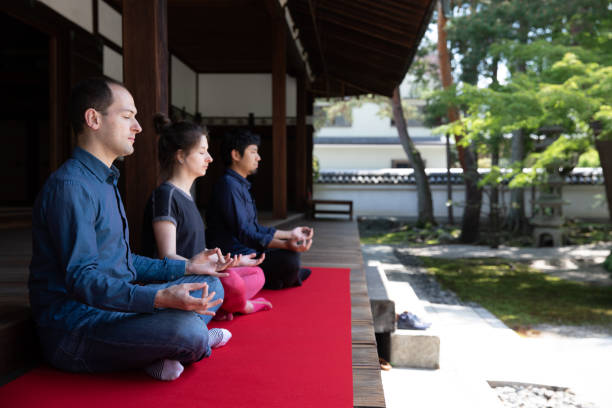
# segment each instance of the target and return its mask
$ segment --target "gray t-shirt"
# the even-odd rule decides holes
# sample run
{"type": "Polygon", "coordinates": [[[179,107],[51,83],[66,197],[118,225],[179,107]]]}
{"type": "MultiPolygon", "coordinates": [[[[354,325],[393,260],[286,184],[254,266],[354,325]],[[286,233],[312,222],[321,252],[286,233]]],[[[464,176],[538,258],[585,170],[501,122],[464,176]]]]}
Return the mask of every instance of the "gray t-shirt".
{"type": "Polygon", "coordinates": [[[176,253],[186,258],[190,258],[204,250],[206,245],[205,238],[204,224],[200,213],[191,196],[169,182],[164,182],[155,190],[149,199],[145,211],[143,227],[143,254],[150,257],[158,257],[157,245],[153,231],[153,223],[157,221],[170,221],[176,226],[176,253]]]}

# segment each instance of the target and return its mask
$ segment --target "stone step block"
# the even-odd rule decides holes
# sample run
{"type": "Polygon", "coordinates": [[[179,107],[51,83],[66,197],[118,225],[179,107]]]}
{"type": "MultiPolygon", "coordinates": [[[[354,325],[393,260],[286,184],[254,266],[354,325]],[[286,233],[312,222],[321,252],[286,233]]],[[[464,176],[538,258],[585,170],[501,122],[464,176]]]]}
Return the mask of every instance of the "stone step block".
{"type": "Polygon", "coordinates": [[[391,334],[391,344],[390,361],[392,365],[399,367],[437,369],[440,367],[440,337],[431,330],[403,330],[399,329],[391,334]]]}

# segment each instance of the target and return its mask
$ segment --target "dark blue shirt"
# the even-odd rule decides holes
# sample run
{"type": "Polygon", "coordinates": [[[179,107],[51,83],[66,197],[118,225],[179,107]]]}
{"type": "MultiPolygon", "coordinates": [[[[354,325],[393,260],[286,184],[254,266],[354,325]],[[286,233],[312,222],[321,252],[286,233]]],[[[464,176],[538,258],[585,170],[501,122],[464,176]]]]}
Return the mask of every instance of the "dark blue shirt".
{"type": "Polygon", "coordinates": [[[32,233],[33,237],[33,255],[31,260],[29,285],[31,306],[37,324],[42,327],[51,327],[70,330],[97,322],[110,316],[105,310],[129,312],[152,313],[154,309],[154,299],[157,289],[139,285],[135,282],[167,281],[176,279],[184,275],[185,261],[155,260],[131,254],[129,246],[129,234],[127,220],[117,185],[119,172],[114,166],[110,168],[86,151],[77,147],[72,157],[50,176],[38,196],[33,209],[32,233]]]}
{"type": "Polygon", "coordinates": [[[251,184],[248,180],[229,168],[224,175],[218,180],[213,189],[211,200],[206,211],[207,228],[206,233],[206,240],[211,247],[218,247],[224,252],[229,252],[233,254],[247,254],[255,252],[263,252],[273,238],[276,228],[262,226],[258,223],[255,203],[249,191],[251,184]]]}

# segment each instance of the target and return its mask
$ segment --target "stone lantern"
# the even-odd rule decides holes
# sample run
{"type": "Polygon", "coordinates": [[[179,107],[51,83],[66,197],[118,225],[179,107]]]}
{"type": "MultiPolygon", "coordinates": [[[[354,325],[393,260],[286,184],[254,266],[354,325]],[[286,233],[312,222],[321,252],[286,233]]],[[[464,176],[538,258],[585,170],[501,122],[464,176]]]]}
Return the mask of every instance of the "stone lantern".
{"type": "Polygon", "coordinates": [[[561,246],[563,241],[563,233],[562,226],[564,222],[563,211],[562,207],[565,203],[562,197],[562,187],[564,181],[557,169],[549,172],[547,182],[541,185],[538,189],[538,197],[534,202],[534,214],[530,220],[533,227],[533,232],[534,242],[537,247],[544,246],[550,243],[554,246],[561,246]]]}

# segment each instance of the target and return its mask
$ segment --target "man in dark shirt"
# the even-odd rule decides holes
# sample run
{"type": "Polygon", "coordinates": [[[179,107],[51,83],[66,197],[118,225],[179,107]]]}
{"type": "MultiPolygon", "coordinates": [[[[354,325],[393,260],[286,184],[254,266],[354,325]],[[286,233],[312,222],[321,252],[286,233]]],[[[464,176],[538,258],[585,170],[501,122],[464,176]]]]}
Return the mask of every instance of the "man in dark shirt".
{"type": "Polygon", "coordinates": [[[266,257],[260,266],[263,270],[266,278],[265,288],[276,289],[300,285],[311,274],[310,270],[300,268],[300,253],[310,249],[314,231],[308,227],[297,227],[292,230],[280,230],[260,225],[257,219],[257,209],[249,191],[251,184],[246,177],[256,172],[261,158],[258,153],[260,141],[259,136],[246,130],[241,130],[226,135],[222,148],[222,158],[228,168],[226,172],[214,186],[212,196],[206,212],[207,227],[206,238],[208,243],[233,254],[263,253],[266,257]]]}
{"type": "Polygon", "coordinates": [[[77,372],[92,372],[143,368],[156,379],[169,380],[177,378],[183,370],[182,363],[191,363],[209,355],[211,346],[215,346],[206,326],[222,301],[223,290],[217,276],[226,275],[217,273],[232,262],[218,252],[214,255],[201,253],[188,262],[165,259],[156,260],[135,255],[130,252],[128,224],[117,186],[119,171],[112,164],[115,159],[133,153],[135,137],[141,130],[132,96],[123,85],[107,79],[89,79],[76,86],[71,96],[70,118],[79,142],[72,157],[50,176],[40,193],[33,208],[33,255],[30,266],[30,300],[45,358],[53,365],[61,369],[77,372]]]}

